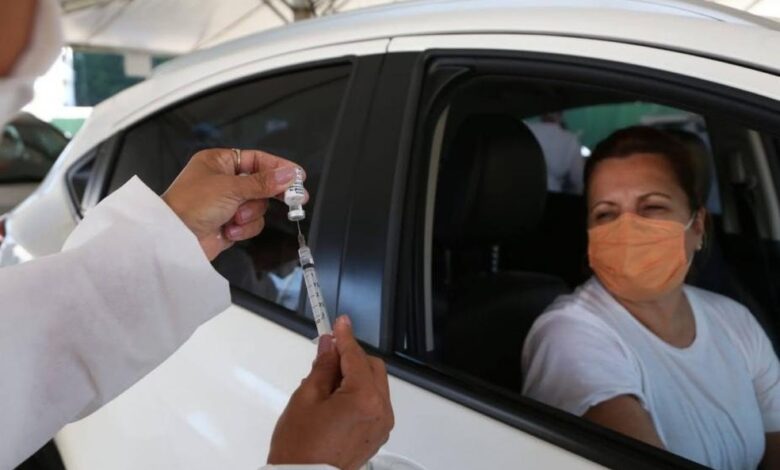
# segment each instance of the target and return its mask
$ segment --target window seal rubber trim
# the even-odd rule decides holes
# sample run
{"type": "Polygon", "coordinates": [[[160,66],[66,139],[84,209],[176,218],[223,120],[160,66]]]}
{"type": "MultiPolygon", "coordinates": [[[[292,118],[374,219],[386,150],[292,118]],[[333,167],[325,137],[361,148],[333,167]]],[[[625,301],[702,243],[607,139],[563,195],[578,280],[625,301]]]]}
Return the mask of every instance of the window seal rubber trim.
{"type": "Polygon", "coordinates": [[[73,176],[83,168],[91,163],[94,165],[98,157],[102,144],[98,144],[76,160],[65,172],[64,176],[69,198],[70,206],[72,213],[76,219],[82,219],[84,215],[83,210],[83,203],[88,193],[90,182],[95,176],[93,167],[87,181],[83,194],[79,197],[73,184],[73,176]]]}

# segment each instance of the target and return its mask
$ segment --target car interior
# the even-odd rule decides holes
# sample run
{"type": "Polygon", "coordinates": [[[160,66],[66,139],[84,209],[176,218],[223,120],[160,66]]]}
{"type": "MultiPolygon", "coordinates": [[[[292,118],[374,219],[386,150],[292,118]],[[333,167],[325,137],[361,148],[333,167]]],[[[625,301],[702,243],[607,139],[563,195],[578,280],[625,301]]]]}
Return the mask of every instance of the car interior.
{"type": "MultiPolygon", "coordinates": [[[[527,125],[545,113],[563,112],[562,126],[591,146],[616,129],[642,123],[672,132],[689,147],[697,173],[697,185],[710,213],[709,232],[704,253],[695,259],[687,283],[728,296],[746,305],[766,330],[777,349],[774,305],[778,293],[771,275],[776,268],[777,244],[767,232],[766,197],[759,187],[754,159],[757,133],[718,117],[704,116],[652,102],[648,99],[577,84],[533,81],[499,75],[472,79],[451,93],[435,187],[434,219],[430,262],[433,338],[426,354],[428,362],[518,395],[522,386],[520,359],[524,339],[533,323],[557,296],[568,293],[589,278],[585,203],[581,194],[548,191],[544,150],[527,125]]],[[[583,145],[582,158],[586,158],[589,146],[583,145]]]]}

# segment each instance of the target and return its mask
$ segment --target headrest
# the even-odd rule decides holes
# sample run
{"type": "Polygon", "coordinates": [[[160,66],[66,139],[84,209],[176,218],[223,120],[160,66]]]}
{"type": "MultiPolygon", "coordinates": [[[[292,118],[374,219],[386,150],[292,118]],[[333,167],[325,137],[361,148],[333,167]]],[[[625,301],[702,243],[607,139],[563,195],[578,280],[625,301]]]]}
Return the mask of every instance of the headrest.
{"type": "Polygon", "coordinates": [[[696,134],[687,130],[677,129],[667,129],[666,132],[674,136],[684,144],[691,158],[690,165],[694,173],[696,191],[701,203],[706,205],[711,189],[714,173],[713,161],[706,143],[696,134]]]}
{"type": "Polygon", "coordinates": [[[531,131],[519,120],[506,115],[485,114],[469,116],[459,125],[449,146],[445,148],[440,167],[436,198],[436,218],[434,222],[434,236],[436,240],[447,245],[499,244],[513,239],[536,226],[543,215],[546,195],[546,167],[542,150],[531,131]]]}

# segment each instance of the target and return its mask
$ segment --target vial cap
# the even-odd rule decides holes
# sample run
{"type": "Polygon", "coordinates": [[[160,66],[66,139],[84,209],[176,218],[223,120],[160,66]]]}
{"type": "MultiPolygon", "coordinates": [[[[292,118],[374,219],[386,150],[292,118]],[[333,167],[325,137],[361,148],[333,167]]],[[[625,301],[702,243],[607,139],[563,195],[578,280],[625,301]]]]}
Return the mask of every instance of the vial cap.
{"type": "Polygon", "coordinates": [[[291,208],[288,212],[287,216],[289,220],[295,222],[295,221],[299,221],[305,219],[305,211],[301,208],[291,208]]]}

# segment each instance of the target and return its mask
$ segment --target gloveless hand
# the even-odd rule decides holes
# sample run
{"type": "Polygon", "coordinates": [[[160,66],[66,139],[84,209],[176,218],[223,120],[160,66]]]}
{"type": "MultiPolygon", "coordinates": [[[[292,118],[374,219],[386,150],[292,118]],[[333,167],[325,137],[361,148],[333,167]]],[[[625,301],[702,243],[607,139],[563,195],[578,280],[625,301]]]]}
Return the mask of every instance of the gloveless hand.
{"type": "Polygon", "coordinates": [[[235,242],[253,237],[261,232],[264,226],[264,215],[268,207],[269,199],[283,193],[294,178],[297,165],[285,159],[257,150],[242,150],[239,168],[234,153],[231,149],[208,149],[196,153],[163,195],[163,199],[195,235],[210,261],[235,242]]]}
{"type": "Polygon", "coordinates": [[[371,458],[387,440],[394,423],[386,370],[382,361],[367,355],[355,340],[347,317],[343,316],[337,320],[334,328],[335,342],[331,336],[321,336],[318,355],[310,374],[293,394],[274,431],[268,460],[269,464],[329,464],[343,470],[356,470],[371,458]]]}

